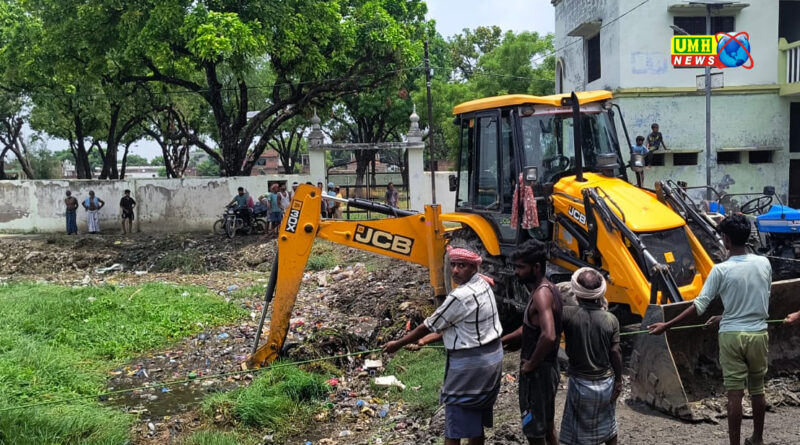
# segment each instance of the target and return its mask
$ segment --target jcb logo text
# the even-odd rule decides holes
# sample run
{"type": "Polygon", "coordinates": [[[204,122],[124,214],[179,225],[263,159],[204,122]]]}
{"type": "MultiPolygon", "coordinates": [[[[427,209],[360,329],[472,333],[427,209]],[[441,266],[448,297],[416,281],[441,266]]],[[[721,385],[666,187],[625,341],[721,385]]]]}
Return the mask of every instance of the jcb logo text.
{"type": "Polygon", "coordinates": [[[569,215],[572,217],[581,224],[584,225],[586,224],[586,216],[574,207],[570,207],[568,211],[569,215]]]}
{"type": "Polygon", "coordinates": [[[302,201],[298,200],[293,200],[289,213],[286,224],[285,229],[286,232],[295,233],[299,219],[300,214],[302,207],[302,201]]]}
{"type": "Polygon", "coordinates": [[[354,241],[360,243],[372,246],[381,249],[397,253],[403,255],[410,255],[414,240],[403,236],[390,233],[385,231],[379,230],[359,224],[356,227],[356,232],[354,237],[354,241]]]}

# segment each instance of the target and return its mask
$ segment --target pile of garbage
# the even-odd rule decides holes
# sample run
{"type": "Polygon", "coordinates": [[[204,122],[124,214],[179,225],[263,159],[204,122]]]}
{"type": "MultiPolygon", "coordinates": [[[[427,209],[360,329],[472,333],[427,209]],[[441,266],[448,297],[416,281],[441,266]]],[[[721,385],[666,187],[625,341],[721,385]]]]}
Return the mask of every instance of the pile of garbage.
{"type": "Polygon", "coordinates": [[[186,273],[202,273],[212,271],[268,270],[274,255],[275,243],[263,237],[243,237],[230,240],[221,236],[194,234],[180,234],[160,235],[136,234],[128,236],[98,236],[82,235],[75,237],[53,235],[44,237],[12,236],[0,238],[0,275],[21,275],[47,274],[77,271],[89,272],[114,266],[119,271],[171,272],[176,270],[186,273]]]}

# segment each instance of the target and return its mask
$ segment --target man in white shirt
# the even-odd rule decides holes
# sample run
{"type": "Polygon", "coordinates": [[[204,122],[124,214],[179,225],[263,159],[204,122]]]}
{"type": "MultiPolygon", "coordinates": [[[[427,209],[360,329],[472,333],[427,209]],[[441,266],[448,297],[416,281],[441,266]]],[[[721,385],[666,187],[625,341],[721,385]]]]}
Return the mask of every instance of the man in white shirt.
{"type": "Polygon", "coordinates": [[[440,399],[445,405],[445,445],[459,445],[462,438],[468,439],[468,445],[481,445],[485,443],[484,427],[491,427],[493,423],[493,406],[499,391],[502,366],[501,326],[494,294],[491,288],[491,279],[478,274],[478,268],[482,261],[481,256],[464,248],[449,249],[450,264],[453,280],[458,286],[451,291],[441,306],[419,326],[401,339],[387,343],[384,347],[385,352],[392,353],[433,333],[441,334],[448,356],[446,371],[440,399]]]}

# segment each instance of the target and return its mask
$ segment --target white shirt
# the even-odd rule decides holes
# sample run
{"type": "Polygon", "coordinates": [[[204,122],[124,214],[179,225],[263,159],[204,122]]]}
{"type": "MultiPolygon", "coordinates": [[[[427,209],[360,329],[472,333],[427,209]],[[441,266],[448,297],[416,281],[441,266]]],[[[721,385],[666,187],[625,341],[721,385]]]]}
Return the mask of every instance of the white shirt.
{"type": "Polygon", "coordinates": [[[289,207],[291,199],[289,193],[290,192],[278,192],[279,199],[281,208],[283,209],[287,209],[289,207]]]}
{"type": "Polygon", "coordinates": [[[468,282],[461,285],[451,291],[441,306],[435,310],[433,314],[424,321],[425,326],[432,332],[442,333],[445,347],[450,350],[469,349],[484,345],[502,336],[502,330],[494,294],[489,284],[476,273],[468,282]]]}

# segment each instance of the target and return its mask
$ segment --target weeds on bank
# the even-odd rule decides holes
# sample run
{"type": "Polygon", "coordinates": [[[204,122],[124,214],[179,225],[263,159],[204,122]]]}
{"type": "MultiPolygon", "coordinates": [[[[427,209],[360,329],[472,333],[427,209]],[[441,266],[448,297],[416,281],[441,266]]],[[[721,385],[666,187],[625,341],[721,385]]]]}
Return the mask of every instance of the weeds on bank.
{"type": "MultiPolygon", "coordinates": [[[[0,287],[0,385],[0,399],[5,407],[51,400],[61,400],[102,391],[112,368],[135,355],[200,331],[203,327],[228,323],[245,315],[244,311],[201,288],[158,284],[130,287],[105,286],[99,287],[71,288],[52,285],[21,283],[0,287]]],[[[128,429],[133,418],[114,409],[106,408],[90,398],[60,404],[0,412],[0,443],[29,444],[55,443],[72,444],[119,444],[128,441],[128,429]]]]}
{"type": "Polygon", "coordinates": [[[167,252],[164,256],[157,260],[153,267],[153,272],[171,272],[177,270],[183,273],[189,274],[196,273],[201,273],[205,271],[205,267],[202,255],[198,252],[191,250],[186,251],[178,250],[167,252]]]}
{"type": "Polygon", "coordinates": [[[441,349],[426,348],[418,351],[401,350],[387,363],[385,375],[394,375],[407,386],[403,391],[393,387],[385,390],[386,397],[395,400],[402,399],[412,410],[417,411],[422,416],[431,416],[439,404],[439,391],[444,380],[445,357],[445,351],[441,349]]]}
{"type": "Polygon", "coordinates": [[[225,393],[215,394],[205,399],[203,406],[204,414],[215,419],[222,419],[231,424],[249,428],[269,430],[276,433],[276,440],[289,434],[301,432],[311,418],[315,409],[331,390],[322,375],[305,372],[294,366],[272,368],[262,372],[250,386],[225,393]]]}
{"type": "Polygon", "coordinates": [[[202,431],[197,431],[180,443],[183,445],[246,445],[259,443],[261,442],[253,438],[249,438],[245,435],[234,432],[202,431]]]}

